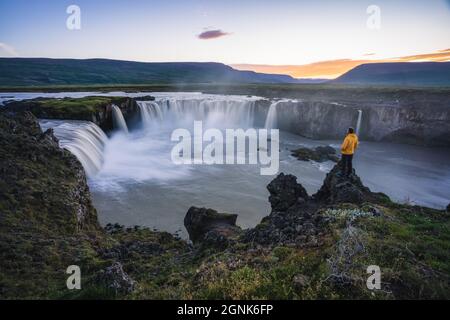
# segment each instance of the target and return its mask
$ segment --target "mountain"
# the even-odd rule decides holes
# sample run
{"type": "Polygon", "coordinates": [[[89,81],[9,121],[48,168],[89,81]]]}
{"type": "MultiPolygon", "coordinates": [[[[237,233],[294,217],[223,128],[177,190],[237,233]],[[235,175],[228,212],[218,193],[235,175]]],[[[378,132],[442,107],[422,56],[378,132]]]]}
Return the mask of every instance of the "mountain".
{"type": "Polygon", "coordinates": [[[101,59],[88,59],[84,60],[72,59],[26,58],[0,58],[0,86],[37,86],[60,85],[103,85],[126,84],[150,84],[205,83],[297,83],[297,80],[288,75],[266,74],[249,71],[239,71],[220,63],[173,62],[167,63],[150,63],[101,59]]]}
{"type": "Polygon", "coordinates": [[[378,63],[364,64],[356,67],[331,82],[331,83],[344,84],[379,85],[418,86],[450,86],[450,62],[405,62],[403,63],[378,63]]]}

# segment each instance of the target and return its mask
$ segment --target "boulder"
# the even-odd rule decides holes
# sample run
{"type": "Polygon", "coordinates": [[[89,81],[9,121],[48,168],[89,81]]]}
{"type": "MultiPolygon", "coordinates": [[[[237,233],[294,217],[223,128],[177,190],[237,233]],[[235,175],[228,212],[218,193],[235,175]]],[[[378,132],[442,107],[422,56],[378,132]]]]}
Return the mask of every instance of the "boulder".
{"type": "Polygon", "coordinates": [[[269,201],[271,203],[272,211],[283,211],[296,204],[300,204],[304,203],[308,201],[309,197],[306,191],[302,185],[297,183],[296,177],[292,175],[285,175],[284,173],[280,173],[267,187],[268,191],[270,192],[269,201]]]}
{"type": "Polygon", "coordinates": [[[229,241],[237,237],[241,231],[240,227],[236,226],[237,214],[219,213],[212,209],[191,207],[188,211],[184,219],[184,224],[188,232],[189,237],[194,244],[203,244],[221,247],[228,245],[229,241]]]}

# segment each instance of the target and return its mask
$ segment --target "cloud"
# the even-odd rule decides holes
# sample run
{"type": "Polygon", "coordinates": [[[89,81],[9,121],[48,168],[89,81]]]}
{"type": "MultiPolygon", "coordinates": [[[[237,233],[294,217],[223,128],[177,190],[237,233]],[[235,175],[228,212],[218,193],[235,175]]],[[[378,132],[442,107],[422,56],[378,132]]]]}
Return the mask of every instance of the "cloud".
{"type": "Polygon", "coordinates": [[[0,56],[7,57],[14,57],[18,56],[18,54],[14,48],[14,47],[11,46],[5,43],[0,42],[0,56]]]}
{"type": "Polygon", "coordinates": [[[197,36],[199,39],[206,40],[215,39],[223,36],[230,35],[230,33],[225,32],[219,29],[215,29],[217,30],[208,30],[201,33],[197,36]]]}
{"type": "Polygon", "coordinates": [[[322,61],[304,65],[267,65],[245,64],[233,64],[232,67],[239,70],[248,70],[265,73],[274,74],[286,74],[296,78],[335,78],[362,64],[386,62],[419,62],[426,61],[441,62],[450,61],[450,49],[445,49],[434,52],[409,56],[405,56],[393,58],[381,59],[361,59],[359,60],[345,59],[322,61]]]}
{"type": "Polygon", "coordinates": [[[441,62],[450,60],[450,49],[445,49],[443,50],[439,50],[435,52],[431,53],[415,55],[411,56],[406,56],[392,59],[390,59],[395,61],[396,60],[404,62],[408,62],[429,61],[441,62]]]}

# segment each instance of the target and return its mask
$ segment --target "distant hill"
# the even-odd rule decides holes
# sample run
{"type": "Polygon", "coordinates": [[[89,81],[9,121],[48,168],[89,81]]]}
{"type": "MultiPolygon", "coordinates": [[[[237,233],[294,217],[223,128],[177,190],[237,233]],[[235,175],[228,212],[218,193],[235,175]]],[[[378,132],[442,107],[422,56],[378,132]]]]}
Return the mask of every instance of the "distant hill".
{"type": "Polygon", "coordinates": [[[380,63],[364,64],[354,68],[330,83],[347,84],[376,85],[421,86],[450,86],[450,62],[407,62],[405,63],[380,63]]]}
{"type": "Polygon", "coordinates": [[[126,84],[149,84],[206,83],[297,83],[297,80],[288,75],[264,74],[251,71],[239,71],[221,63],[196,63],[192,62],[152,63],[99,59],[88,59],[84,60],[72,59],[24,58],[0,58],[0,86],[40,86],[63,85],[103,85],[126,84]]]}

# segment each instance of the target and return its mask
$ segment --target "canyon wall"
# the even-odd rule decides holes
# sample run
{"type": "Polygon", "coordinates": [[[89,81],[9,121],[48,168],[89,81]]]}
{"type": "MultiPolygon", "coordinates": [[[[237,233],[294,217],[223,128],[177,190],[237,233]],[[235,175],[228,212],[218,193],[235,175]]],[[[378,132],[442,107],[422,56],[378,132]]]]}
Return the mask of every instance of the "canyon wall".
{"type": "MultiPolygon", "coordinates": [[[[382,104],[355,105],[316,101],[292,101],[279,101],[276,106],[277,128],[313,139],[341,139],[345,134],[346,130],[349,126],[356,128],[358,119],[358,110],[362,111],[360,138],[369,141],[382,141],[431,146],[450,146],[450,107],[440,106],[427,106],[382,104]]],[[[256,112],[261,112],[264,108],[267,115],[268,109],[267,102],[261,102],[256,112]]]]}

